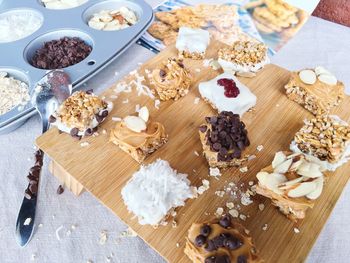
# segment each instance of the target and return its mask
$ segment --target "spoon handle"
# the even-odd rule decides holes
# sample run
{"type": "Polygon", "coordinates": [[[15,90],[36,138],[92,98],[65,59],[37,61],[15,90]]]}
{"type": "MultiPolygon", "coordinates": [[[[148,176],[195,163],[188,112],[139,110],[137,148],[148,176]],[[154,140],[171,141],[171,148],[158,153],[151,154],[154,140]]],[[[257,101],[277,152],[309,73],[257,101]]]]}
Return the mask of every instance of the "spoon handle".
{"type": "Polygon", "coordinates": [[[29,242],[32,235],[34,229],[34,225],[36,208],[39,186],[40,177],[44,154],[40,149],[35,154],[35,165],[31,168],[27,177],[29,181],[28,187],[26,188],[25,193],[19,212],[16,223],[16,238],[19,245],[23,247],[29,242]]]}

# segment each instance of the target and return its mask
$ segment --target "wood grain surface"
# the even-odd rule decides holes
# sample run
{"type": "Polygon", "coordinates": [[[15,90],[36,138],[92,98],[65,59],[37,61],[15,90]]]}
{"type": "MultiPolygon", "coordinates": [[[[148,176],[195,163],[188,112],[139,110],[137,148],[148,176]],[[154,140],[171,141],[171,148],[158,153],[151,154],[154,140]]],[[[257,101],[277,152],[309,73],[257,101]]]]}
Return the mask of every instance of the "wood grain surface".
{"type": "MultiPolygon", "coordinates": [[[[55,127],[37,139],[37,145],[49,155],[52,159],[56,163],[75,179],[88,191],[133,229],[151,246],[170,262],[177,263],[190,262],[183,252],[186,236],[191,223],[211,219],[218,206],[223,208],[228,200],[238,205],[240,201],[227,194],[222,198],[215,195],[215,191],[222,190],[231,181],[239,185],[244,184],[241,188],[246,189],[249,181],[255,181],[255,175],[262,168],[270,164],[276,151],[287,150],[294,135],[302,126],[304,118],[313,117],[310,113],[294,102],[288,100],[284,93],[284,86],[288,81],[290,73],[286,70],[271,64],[257,74],[255,78],[239,78],[242,82],[248,86],[258,98],[255,110],[244,115],[243,120],[247,127],[251,145],[246,152],[258,156],[248,163],[248,173],[242,173],[236,168],[225,170],[219,181],[208,175],[208,164],[202,156],[196,156],[195,151],[201,154],[201,146],[198,133],[198,127],[204,121],[204,117],[214,115],[215,111],[201,99],[198,104],[194,104],[195,98],[200,96],[198,90],[198,83],[215,77],[219,72],[213,70],[209,67],[203,67],[203,61],[185,60],[184,64],[190,68],[196,78],[189,94],[179,100],[161,103],[159,110],[154,107],[154,101],[145,96],[137,96],[135,92],[120,94],[117,99],[113,99],[115,106],[112,112],[99,130],[100,135],[81,140],[91,143],[86,147],[81,147],[80,142],[65,134],[59,134],[55,127]],[[209,179],[211,188],[197,199],[187,201],[185,206],[178,209],[177,227],[167,226],[155,229],[150,226],[141,226],[127,210],[121,197],[121,189],[140,167],[133,159],[108,140],[110,130],[116,125],[111,116],[120,117],[135,113],[135,104],[147,105],[153,119],[163,123],[169,135],[169,142],[146,160],[147,164],[159,158],[169,161],[173,168],[183,173],[187,173],[193,185],[200,186],[202,179],[209,179]],[[263,149],[260,153],[255,149],[259,145],[263,145],[263,149]],[[101,133],[104,128],[108,133],[101,133]]],[[[348,163],[337,170],[328,182],[321,197],[317,201],[314,209],[308,211],[306,219],[295,225],[273,207],[268,199],[258,196],[254,196],[254,203],[248,206],[241,205],[241,213],[247,216],[246,221],[238,220],[249,229],[262,256],[266,262],[301,262],[305,260],[316,239],[335,205],[350,176],[348,163]],[[266,204],[262,212],[257,208],[260,203],[266,204]],[[294,226],[301,230],[297,235],[293,230],[294,226]],[[263,224],[267,224],[267,231],[262,230],[263,224]]],[[[171,47],[144,64],[139,71],[152,70],[169,57],[177,55],[175,48],[171,47]]],[[[347,98],[334,112],[346,121],[350,119],[349,99],[347,98]]],[[[213,42],[208,50],[207,58],[215,58],[217,51],[221,44],[213,42]]],[[[114,86],[103,94],[108,99],[114,94],[114,86]]],[[[127,75],[125,81],[134,77],[127,75]]]]}

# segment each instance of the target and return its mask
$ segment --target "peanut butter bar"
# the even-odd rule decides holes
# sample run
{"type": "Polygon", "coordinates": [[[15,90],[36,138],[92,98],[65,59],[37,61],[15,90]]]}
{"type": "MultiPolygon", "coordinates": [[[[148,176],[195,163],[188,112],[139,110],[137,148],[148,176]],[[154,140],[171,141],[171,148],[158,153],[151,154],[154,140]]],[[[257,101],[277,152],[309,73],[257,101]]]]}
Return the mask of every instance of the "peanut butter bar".
{"type": "Polygon", "coordinates": [[[315,115],[329,113],[332,108],[338,105],[344,97],[344,84],[336,79],[331,73],[322,67],[317,67],[314,69],[307,69],[292,73],[289,82],[285,86],[287,97],[301,105],[315,115]]]}
{"type": "Polygon", "coordinates": [[[185,96],[189,91],[189,89],[192,83],[192,77],[189,70],[185,68],[185,67],[181,59],[173,58],[169,58],[166,63],[159,68],[152,71],[152,74],[150,82],[153,86],[156,92],[161,100],[166,101],[172,99],[177,100],[181,97],[185,96]]]}
{"type": "Polygon", "coordinates": [[[257,174],[258,184],[256,189],[257,193],[271,199],[274,205],[278,207],[280,211],[293,221],[305,218],[306,210],[313,207],[315,201],[321,194],[323,189],[324,179],[322,167],[318,164],[314,162],[302,153],[293,154],[288,152],[277,152],[271,165],[263,169],[257,174]]]}
{"type": "Polygon", "coordinates": [[[263,262],[259,257],[256,249],[252,241],[252,238],[246,233],[248,232],[243,226],[238,223],[233,221],[229,215],[226,215],[219,219],[215,219],[211,221],[202,223],[193,223],[189,230],[184,252],[190,259],[193,263],[212,263],[221,262],[225,263],[236,262],[263,262]]]}
{"type": "Polygon", "coordinates": [[[154,152],[167,142],[168,138],[163,125],[158,122],[149,121],[149,113],[147,107],[142,107],[139,112],[138,116],[129,116],[125,117],[122,121],[117,123],[115,127],[111,132],[110,137],[110,141],[117,145],[120,149],[129,154],[139,163],[142,163],[146,158],[148,156],[154,152]]]}
{"type": "Polygon", "coordinates": [[[245,128],[245,124],[240,120],[239,115],[224,111],[217,116],[205,117],[206,123],[199,127],[199,134],[203,149],[203,154],[206,158],[210,167],[226,168],[232,166],[239,166],[247,160],[247,156],[243,156],[243,153],[246,147],[250,145],[250,142],[247,135],[247,131],[245,128]]]}
{"type": "Polygon", "coordinates": [[[317,116],[312,119],[304,121],[304,125],[295,135],[294,139],[289,148],[294,152],[302,152],[315,159],[325,170],[334,171],[349,160],[350,156],[350,129],[349,124],[342,120],[338,116],[332,115],[325,115],[321,116],[317,116]]]}

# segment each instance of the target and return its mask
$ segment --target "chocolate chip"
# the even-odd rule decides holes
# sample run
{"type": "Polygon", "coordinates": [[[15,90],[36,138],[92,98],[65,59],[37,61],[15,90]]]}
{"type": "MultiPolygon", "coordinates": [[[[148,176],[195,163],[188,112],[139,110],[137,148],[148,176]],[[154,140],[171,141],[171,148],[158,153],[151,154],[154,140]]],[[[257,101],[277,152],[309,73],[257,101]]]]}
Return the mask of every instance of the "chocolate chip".
{"type": "Polygon", "coordinates": [[[73,128],[72,130],[71,128],[70,135],[74,137],[78,136],[79,130],[78,128],[73,128]]]}
{"type": "Polygon", "coordinates": [[[219,143],[215,143],[213,144],[213,148],[217,153],[221,148],[221,144],[219,143]]]}
{"type": "Polygon", "coordinates": [[[91,136],[93,133],[92,129],[90,128],[89,128],[85,131],[84,136],[91,136]]]}
{"type": "Polygon", "coordinates": [[[107,117],[108,115],[108,111],[106,110],[102,112],[101,115],[103,118],[107,117]]]}
{"type": "Polygon", "coordinates": [[[200,234],[206,237],[209,236],[210,232],[211,234],[211,227],[209,225],[206,225],[202,226],[200,230],[200,234]]]}
{"type": "Polygon", "coordinates": [[[213,240],[208,240],[206,246],[205,245],[205,250],[209,252],[216,250],[216,247],[213,240]]]}
{"type": "Polygon", "coordinates": [[[205,259],[205,263],[215,263],[216,257],[215,256],[211,256],[205,259]]]}
{"type": "Polygon", "coordinates": [[[86,91],[86,95],[87,94],[91,95],[93,93],[93,89],[90,89],[86,91]]]}
{"type": "Polygon", "coordinates": [[[224,246],[229,249],[232,250],[234,250],[240,248],[242,245],[242,241],[232,236],[231,237],[226,239],[224,242],[224,246]]]}
{"type": "Polygon", "coordinates": [[[161,78],[165,78],[166,74],[167,75],[165,71],[162,69],[160,69],[159,74],[161,78]]]}
{"type": "Polygon", "coordinates": [[[182,61],[179,61],[177,62],[180,67],[183,68],[184,68],[184,65],[182,61]]]}
{"type": "Polygon", "coordinates": [[[64,187],[63,189],[62,185],[59,185],[58,189],[57,187],[57,194],[60,195],[64,192],[64,187]]]}
{"type": "Polygon", "coordinates": [[[38,184],[30,184],[29,186],[29,190],[30,190],[32,194],[37,194],[38,190],[38,184]]]}
{"type": "Polygon", "coordinates": [[[226,215],[220,219],[219,222],[219,223],[222,227],[227,228],[231,226],[231,220],[230,216],[226,215]]]}
{"type": "Polygon", "coordinates": [[[43,46],[36,50],[35,53],[30,62],[33,66],[38,68],[45,69],[58,69],[67,67],[78,63],[85,59],[92,51],[92,47],[84,42],[83,40],[77,37],[63,37],[63,38],[56,40],[45,42],[43,46]]]}
{"type": "Polygon", "coordinates": [[[204,133],[205,132],[207,131],[207,126],[204,125],[199,127],[200,132],[204,133]]]}
{"type": "Polygon", "coordinates": [[[216,248],[219,248],[224,247],[224,243],[225,237],[221,235],[217,236],[211,240],[213,241],[216,248]]]}
{"type": "Polygon", "coordinates": [[[231,263],[231,260],[229,256],[227,255],[220,255],[222,256],[217,256],[215,262],[216,263],[231,263]]]}
{"type": "Polygon", "coordinates": [[[55,117],[52,115],[50,115],[49,120],[48,118],[49,123],[53,123],[56,122],[56,117],[55,117]]]}
{"type": "Polygon", "coordinates": [[[24,194],[25,198],[29,199],[29,200],[33,198],[33,195],[31,191],[27,188],[25,191],[25,196],[24,194]]]}
{"type": "Polygon", "coordinates": [[[104,120],[104,117],[103,117],[98,114],[96,114],[95,117],[97,122],[100,123],[104,120]]]}
{"type": "Polygon", "coordinates": [[[195,240],[194,242],[197,247],[202,247],[206,242],[206,237],[202,235],[198,235],[195,239],[195,240]]]}
{"type": "Polygon", "coordinates": [[[237,259],[237,263],[246,263],[247,261],[247,257],[243,255],[240,255],[237,259]]]}

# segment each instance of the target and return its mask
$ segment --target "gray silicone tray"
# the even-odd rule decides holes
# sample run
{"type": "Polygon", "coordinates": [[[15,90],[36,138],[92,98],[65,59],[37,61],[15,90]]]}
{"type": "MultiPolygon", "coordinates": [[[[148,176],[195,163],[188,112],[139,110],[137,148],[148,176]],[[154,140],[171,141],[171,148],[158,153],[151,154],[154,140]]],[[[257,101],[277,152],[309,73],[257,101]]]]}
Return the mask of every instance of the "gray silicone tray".
{"type": "MultiPolygon", "coordinates": [[[[34,67],[28,62],[36,51],[45,42],[66,36],[73,37],[79,37],[93,47],[92,51],[86,59],[79,63],[63,69],[70,75],[74,89],[90,78],[117,57],[139,38],[153,21],[153,12],[151,7],[142,0],[90,0],[78,7],[70,9],[60,10],[45,9],[40,0],[0,0],[0,16],[4,15],[8,12],[19,12],[22,10],[28,10],[41,18],[43,22],[41,28],[29,36],[25,38],[12,42],[6,43],[0,43],[0,71],[6,71],[12,76],[28,83],[31,95],[36,83],[46,74],[47,70],[39,69],[34,67]],[[135,11],[138,17],[138,23],[126,29],[115,31],[101,31],[88,27],[87,22],[92,14],[107,9],[117,8],[122,6],[126,6],[135,11]]],[[[33,116],[36,112],[30,102],[20,111],[18,107],[0,116],[0,134],[9,132],[17,128],[25,122],[29,117],[33,116]]]]}

